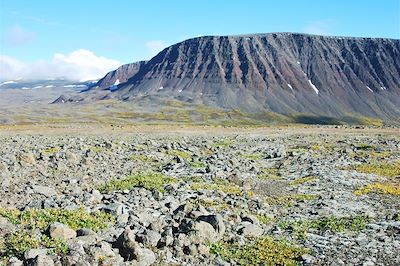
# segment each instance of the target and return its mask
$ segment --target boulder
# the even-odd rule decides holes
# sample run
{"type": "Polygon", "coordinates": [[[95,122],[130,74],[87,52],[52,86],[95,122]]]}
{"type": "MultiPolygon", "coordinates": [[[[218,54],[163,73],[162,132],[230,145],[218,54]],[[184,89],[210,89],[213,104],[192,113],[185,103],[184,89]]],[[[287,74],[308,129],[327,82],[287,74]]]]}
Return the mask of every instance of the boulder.
{"type": "Polygon", "coordinates": [[[136,242],[134,232],[130,229],[125,229],[123,233],[119,237],[115,245],[119,248],[121,256],[128,261],[133,261],[134,259],[133,265],[143,266],[147,266],[151,265],[155,262],[156,258],[155,254],[151,250],[146,248],[142,248],[138,242],[136,242]]]}
{"type": "Polygon", "coordinates": [[[44,254],[40,254],[36,256],[36,257],[33,261],[31,265],[34,266],[53,266],[54,264],[54,263],[51,257],[44,254]]]}
{"type": "Polygon", "coordinates": [[[76,231],[61,223],[60,223],[57,222],[49,226],[49,233],[50,237],[54,238],[58,238],[66,240],[73,238],[75,238],[77,235],[76,231]]]}
{"type": "Polygon", "coordinates": [[[214,229],[219,235],[219,237],[222,237],[224,234],[226,229],[222,216],[219,214],[215,214],[217,215],[205,215],[199,216],[197,220],[206,222],[212,225],[214,229]]]}
{"type": "Polygon", "coordinates": [[[238,231],[238,233],[246,237],[258,237],[262,235],[264,231],[263,230],[261,226],[247,222],[242,224],[244,225],[240,227],[238,231]]]}
{"type": "Polygon", "coordinates": [[[36,258],[39,255],[45,255],[47,254],[49,250],[47,249],[42,248],[38,248],[36,249],[32,249],[25,251],[24,255],[24,259],[27,260],[36,258]]]}
{"type": "Polygon", "coordinates": [[[36,164],[36,160],[33,154],[31,153],[24,153],[19,156],[19,158],[21,165],[25,166],[28,165],[34,165],[36,164]]]}
{"type": "Polygon", "coordinates": [[[221,238],[214,228],[210,223],[202,221],[198,221],[200,222],[195,222],[192,227],[192,229],[189,233],[189,237],[192,243],[199,243],[210,242],[212,243],[217,241],[221,238]]]}

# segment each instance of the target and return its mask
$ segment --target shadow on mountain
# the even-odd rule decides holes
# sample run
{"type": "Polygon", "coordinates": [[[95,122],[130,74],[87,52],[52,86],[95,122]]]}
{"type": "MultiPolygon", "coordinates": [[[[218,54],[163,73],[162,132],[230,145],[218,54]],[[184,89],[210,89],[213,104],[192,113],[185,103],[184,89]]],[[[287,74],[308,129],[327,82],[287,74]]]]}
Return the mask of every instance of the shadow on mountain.
{"type": "Polygon", "coordinates": [[[319,116],[303,115],[299,115],[293,118],[295,123],[308,124],[312,124],[331,125],[338,125],[343,124],[343,122],[336,118],[323,116],[319,116]]]}

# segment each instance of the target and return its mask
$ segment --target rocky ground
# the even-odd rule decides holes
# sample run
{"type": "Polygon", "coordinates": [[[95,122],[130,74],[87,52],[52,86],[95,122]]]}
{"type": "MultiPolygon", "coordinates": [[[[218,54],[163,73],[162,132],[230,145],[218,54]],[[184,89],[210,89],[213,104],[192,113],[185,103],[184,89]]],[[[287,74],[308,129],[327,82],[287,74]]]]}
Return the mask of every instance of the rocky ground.
{"type": "Polygon", "coordinates": [[[9,131],[0,133],[0,238],[1,264],[10,265],[265,265],[400,265],[400,186],[400,135],[398,129],[385,130],[341,129],[327,130],[323,128],[273,130],[268,128],[251,131],[210,129],[206,131],[192,129],[169,133],[162,130],[141,132],[118,131],[96,134],[96,129],[88,127],[81,132],[57,134],[9,131]]]}

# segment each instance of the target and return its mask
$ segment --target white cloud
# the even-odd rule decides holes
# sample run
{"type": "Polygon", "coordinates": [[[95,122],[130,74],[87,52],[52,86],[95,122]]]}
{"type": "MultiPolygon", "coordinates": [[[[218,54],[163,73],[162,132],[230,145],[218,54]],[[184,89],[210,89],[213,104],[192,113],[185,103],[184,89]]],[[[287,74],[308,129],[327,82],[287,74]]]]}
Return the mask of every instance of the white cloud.
{"type": "Polygon", "coordinates": [[[5,41],[10,44],[13,45],[24,45],[29,43],[33,41],[36,36],[36,33],[27,30],[18,25],[14,25],[8,29],[5,35],[5,41]]]}
{"type": "Polygon", "coordinates": [[[325,19],[327,20],[319,20],[310,22],[307,26],[305,26],[303,30],[304,30],[305,33],[320,35],[328,35],[332,34],[331,31],[331,29],[334,23],[334,20],[330,19],[325,19]]]}
{"type": "Polygon", "coordinates": [[[50,79],[63,78],[73,80],[91,80],[100,78],[108,72],[119,67],[121,63],[115,60],[95,55],[92,51],[81,49],[72,52],[67,55],[59,53],[55,54],[54,55],[51,61],[42,60],[30,63],[25,63],[5,55],[0,55],[0,80],[11,80],[20,78],[25,79],[50,79]]]}
{"type": "Polygon", "coordinates": [[[164,41],[158,40],[154,40],[146,43],[146,46],[150,54],[150,56],[154,56],[160,52],[165,48],[168,46],[164,41]]]}

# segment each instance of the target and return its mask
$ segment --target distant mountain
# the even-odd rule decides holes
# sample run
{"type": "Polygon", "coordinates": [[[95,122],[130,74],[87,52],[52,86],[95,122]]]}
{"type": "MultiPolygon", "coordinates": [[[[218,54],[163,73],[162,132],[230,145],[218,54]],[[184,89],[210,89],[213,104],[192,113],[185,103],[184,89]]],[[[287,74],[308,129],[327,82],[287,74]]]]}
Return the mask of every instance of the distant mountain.
{"type": "Polygon", "coordinates": [[[81,82],[72,81],[68,80],[55,79],[53,80],[12,80],[0,82],[0,89],[15,89],[30,90],[34,90],[46,88],[58,88],[61,92],[63,88],[79,88],[83,90],[93,85],[93,81],[81,82]]]}
{"type": "Polygon", "coordinates": [[[387,121],[399,121],[400,113],[400,40],[392,39],[369,38],[333,37],[290,33],[273,33],[236,36],[208,36],[190,39],[166,48],[149,61],[126,65],[108,74],[94,87],[84,94],[77,96],[74,100],[92,101],[97,99],[116,98],[126,101],[140,101],[141,98],[151,96],[155,99],[165,98],[229,109],[240,109],[250,113],[273,112],[286,115],[309,115],[339,118],[350,116],[364,116],[378,118],[387,121]],[[109,92],[98,94],[99,89],[113,86],[109,92]]]}
{"type": "Polygon", "coordinates": [[[115,87],[122,83],[126,82],[128,79],[138,73],[141,68],[141,67],[145,65],[146,61],[141,61],[137,62],[123,65],[117,69],[108,73],[101,79],[97,82],[95,86],[98,86],[99,88],[108,89],[113,86],[115,87]]]}
{"type": "Polygon", "coordinates": [[[58,79],[54,80],[12,80],[0,82],[0,107],[10,106],[15,107],[21,106],[27,103],[34,103],[47,104],[53,102],[61,94],[75,95],[91,86],[94,83],[90,81],[86,82],[79,82],[67,80],[61,80],[58,79]]]}

